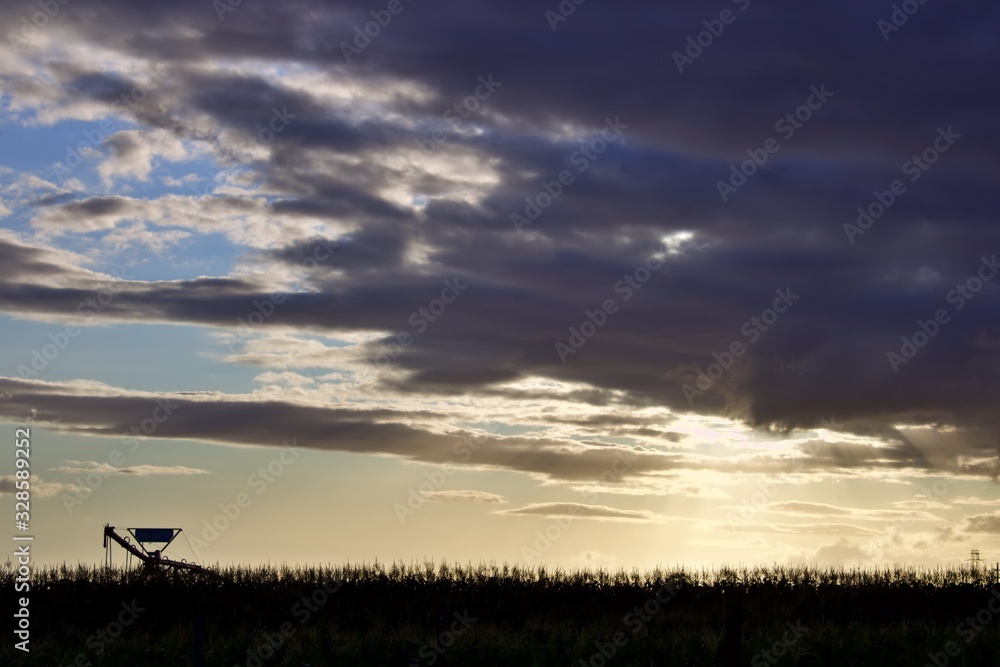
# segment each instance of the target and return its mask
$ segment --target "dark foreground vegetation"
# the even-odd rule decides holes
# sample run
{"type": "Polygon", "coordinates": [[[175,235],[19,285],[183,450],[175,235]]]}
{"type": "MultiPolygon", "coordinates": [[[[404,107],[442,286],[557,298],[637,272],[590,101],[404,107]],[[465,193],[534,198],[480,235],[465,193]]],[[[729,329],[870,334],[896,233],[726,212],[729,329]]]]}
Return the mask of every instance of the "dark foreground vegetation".
{"type": "MultiPolygon", "coordinates": [[[[165,573],[147,577],[135,570],[64,566],[32,574],[30,655],[15,650],[9,629],[0,654],[0,664],[45,667],[95,665],[278,665],[407,667],[411,665],[491,666],[713,665],[723,637],[723,605],[729,605],[727,646],[734,640],[741,665],[897,665],[1000,666],[1000,591],[985,573],[968,570],[827,570],[784,568],[633,572],[586,571],[570,572],[501,566],[372,566],[228,568],[217,579],[183,573],[165,573]]],[[[2,574],[4,595],[9,600],[14,576],[7,570],[2,574]]]]}

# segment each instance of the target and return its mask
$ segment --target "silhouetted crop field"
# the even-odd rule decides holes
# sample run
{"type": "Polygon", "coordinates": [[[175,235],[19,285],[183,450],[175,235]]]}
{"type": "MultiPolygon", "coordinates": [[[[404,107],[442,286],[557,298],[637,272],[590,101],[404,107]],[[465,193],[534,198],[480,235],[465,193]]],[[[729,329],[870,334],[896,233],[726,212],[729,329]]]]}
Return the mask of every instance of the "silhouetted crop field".
{"type": "MultiPolygon", "coordinates": [[[[729,642],[736,636],[740,665],[906,665],[969,666],[1000,665],[1000,593],[986,572],[969,570],[828,570],[779,567],[750,569],[623,571],[563,571],[500,565],[385,565],[377,564],[314,567],[231,567],[220,570],[218,579],[178,572],[146,577],[136,570],[66,566],[34,572],[30,595],[32,637],[30,655],[5,642],[0,662],[6,665],[242,665],[325,666],[496,665],[501,666],[714,665],[723,634],[724,606],[728,606],[729,642]]],[[[3,589],[13,590],[13,574],[3,572],[3,589]]]]}

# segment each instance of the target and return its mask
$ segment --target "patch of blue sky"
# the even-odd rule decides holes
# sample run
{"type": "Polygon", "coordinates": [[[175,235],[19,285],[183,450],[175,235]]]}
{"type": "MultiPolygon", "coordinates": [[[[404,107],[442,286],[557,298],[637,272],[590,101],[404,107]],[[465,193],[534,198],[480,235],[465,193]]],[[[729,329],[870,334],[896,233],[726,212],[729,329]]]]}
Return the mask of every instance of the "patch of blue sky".
{"type": "Polygon", "coordinates": [[[144,258],[128,266],[128,279],[150,281],[167,280],[183,280],[201,277],[226,277],[232,272],[235,262],[246,250],[229,242],[221,233],[192,235],[161,256],[149,254],[144,258]]]}
{"type": "Polygon", "coordinates": [[[195,325],[112,323],[102,326],[80,326],[75,336],[66,338],[66,323],[19,320],[7,314],[0,314],[0,324],[4,331],[4,345],[0,347],[0,375],[57,382],[84,378],[127,389],[145,391],[216,391],[230,393],[244,393],[258,386],[253,380],[262,370],[257,367],[224,361],[226,351],[212,335],[225,329],[195,325]]]}
{"type": "Polygon", "coordinates": [[[0,125],[0,163],[19,171],[33,173],[44,179],[55,182],[57,165],[61,163],[70,171],[69,175],[64,174],[64,178],[72,178],[77,170],[86,170],[89,163],[79,152],[89,149],[100,150],[101,142],[116,131],[138,128],[135,124],[119,118],[112,118],[110,129],[106,123],[103,127],[109,131],[103,132],[99,121],[66,120],[50,125],[25,125],[9,122],[0,125]]]}

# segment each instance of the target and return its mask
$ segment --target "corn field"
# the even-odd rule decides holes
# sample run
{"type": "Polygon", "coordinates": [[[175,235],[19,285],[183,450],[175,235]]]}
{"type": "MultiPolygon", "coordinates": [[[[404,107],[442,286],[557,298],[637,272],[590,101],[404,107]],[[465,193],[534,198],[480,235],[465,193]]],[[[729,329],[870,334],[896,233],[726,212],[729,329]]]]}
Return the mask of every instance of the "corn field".
{"type": "MultiPolygon", "coordinates": [[[[622,570],[565,570],[502,564],[361,564],[304,567],[274,566],[217,568],[218,579],[184,573],[142,574],[140,570],[82,565],[39,569],[31,574],[31,653],[25,654],[4,641],[1,665],[167,665],[400,666],[430,665],[565,666],[616,665],[629,666],[715,665],[722,635],[724,599],[740,602],[739,665],[934,665],[931,656],[943,656],[947,665],[1000,665],[1000,592],[987,570],[968,569],[825,569],[779,566],[753,568],[622,570]]],[[[15,573],[7,566],[2,574],[4,590],[13,590],[15,573]]]]}

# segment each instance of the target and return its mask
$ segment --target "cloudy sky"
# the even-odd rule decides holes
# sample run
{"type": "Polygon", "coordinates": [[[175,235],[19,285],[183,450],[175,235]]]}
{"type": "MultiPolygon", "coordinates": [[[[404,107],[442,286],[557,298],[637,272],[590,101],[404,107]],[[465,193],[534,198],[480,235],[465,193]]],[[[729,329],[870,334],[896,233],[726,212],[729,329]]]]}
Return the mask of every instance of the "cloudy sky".
{"type": "MultiPolygon", "coordinates": [[[[3,0],[0,69],[0,412],[12,443],[17,426],[31,426],[32,526],[39,562],[101,561],[101,525],[185,528],[169,553],[198,562],[489,560],[566,566],[810,562],[823,564],[958,563],[977,547],[988,560],[1000,558],[1000,282],[998,6],[852,1],[791,6],[752,0],[705,2],[366,2],[3,0]]],[[[0,488],[13,506],[14,476],[6,474],[0,488]]],[[[1,470],[14,471],[12,446],[1,470]]]]}

